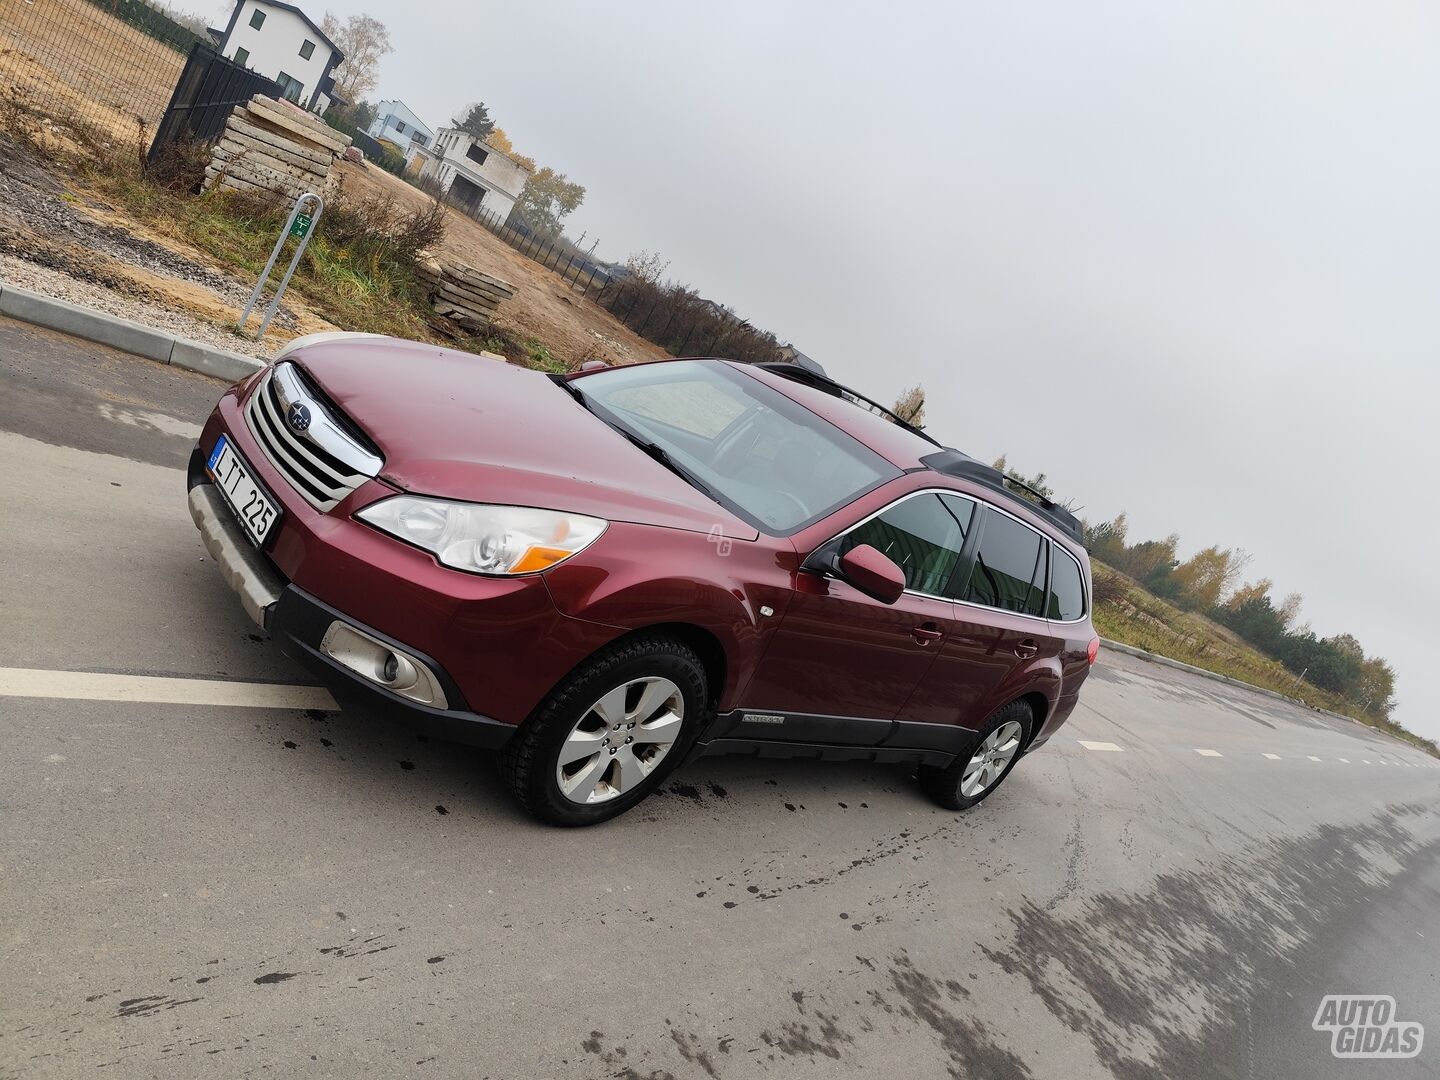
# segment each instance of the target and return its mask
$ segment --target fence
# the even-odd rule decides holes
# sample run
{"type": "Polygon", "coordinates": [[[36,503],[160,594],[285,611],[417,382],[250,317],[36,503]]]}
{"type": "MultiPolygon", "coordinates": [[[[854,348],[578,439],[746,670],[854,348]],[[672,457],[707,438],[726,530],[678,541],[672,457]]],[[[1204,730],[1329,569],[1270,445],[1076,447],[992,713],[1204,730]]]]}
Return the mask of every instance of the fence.
{"type": "Polygon", "coordinates": [[[720,355],[745,362],[780,360],[779,343],[774,335],[753,326],[726,308],[679,286],[666,286],[602,265],[566,237],[547,237],[525,226],[516,214],[505,220],[492,212],[449,200],[451,207],[468,215],[521,253],[558,274],[566,282],[603,307],[630,330],[677,356],[720,355]]]}
{"type": "Polygon", "coordinates": [[[611,281],[611,273],[573,243],[562,237],[546,237],[526,227],[516,218],[503,219],[498,215],[483,208],[472,208],[456,200],[447,200],[452,208],[471,217],[522,254],[557,273],[561,279],[577,288],[586,296],[602,291],[611,281]]]}
{"type": "Polygon", "coordinates": [[[197,35],[159,8],[138,0],[0,0],[0,87],[7,104],[102,141],[114,143],[135,139],[158,125],[197,35]]]}
{"type": "Polygon", "coordinates": [[[596,296],[597,302],[634,333],[660,346],[674,356],[720,356],[748,363],[781,360],[780,344],[773,334],[755,327],[728,309],[680,286],[662,285],[632,275],[616,279],[596,296]]]}
{"type": "Polygon", "coordinates": [[[184,68],[176,84],[169,104],[157,128],[147,159],[153,163],[165,147],[184,142],[210,143],[220,137],[234,107],[246,104],[256,93],[277,99],[284,95],[277,83],[221,56],[214,48],[197,42],[192,47],[184,68]]]}

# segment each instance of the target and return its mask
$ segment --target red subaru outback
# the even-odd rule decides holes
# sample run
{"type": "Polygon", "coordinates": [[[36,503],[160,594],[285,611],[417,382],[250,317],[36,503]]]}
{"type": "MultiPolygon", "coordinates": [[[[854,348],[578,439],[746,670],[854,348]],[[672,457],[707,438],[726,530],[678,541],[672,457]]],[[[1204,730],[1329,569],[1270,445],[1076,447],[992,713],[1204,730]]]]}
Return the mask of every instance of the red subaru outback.
{"type": "Polygon", "coordinates": [[[189,506],[206,544],[253,620],[339,692],[355,691],[439,737],[501,749],[505,775],[519,801],[541,821],[574,826],[607,820],[641,801],[682,760],[705,753],[915,762],[925,789],[945,807],[964,809],[994,792],[1021,755],[1049,739],[1071,712],[1099,645],[1089,617],[1089,568],[1076,520],[1059,506],[1017,494],[997,471],[932,440],[810,367],[685,360],[551,376],[428,345],[362,335],[316,335],[225,394],[206,424],[189,469],[189,506]]]}

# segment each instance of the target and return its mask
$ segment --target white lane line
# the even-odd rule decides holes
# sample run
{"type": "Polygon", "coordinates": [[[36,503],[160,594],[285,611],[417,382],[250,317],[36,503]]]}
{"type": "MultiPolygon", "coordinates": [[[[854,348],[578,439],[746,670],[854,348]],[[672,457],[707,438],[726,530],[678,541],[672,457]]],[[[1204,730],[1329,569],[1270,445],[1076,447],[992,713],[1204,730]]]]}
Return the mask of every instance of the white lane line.
{"type": "Polygon", "coordinates": [[[1373,763],[1368,759],[1362,759],[1362,764],[1367,765],[1369,765],[1373,763]]]}
{"type": "Polygon", "coordinates": [[[1320,757],[1312,755],[1308,755],[1308,759],[1314,762],[1321,762],[1322,760],[1320,757]]]}
{"type": "Polygon", "coordinates": [[[1349,759],[1344,758],[1340,758],[1338,760],[1342,763],[1350,764],[1348,763],[1350,763],[1349,759]]]}
{"type": "Polygon", "coordinates": [[[1091,751],[1112,752],[1123,752],[1123,748],[1112,742],[1078,740],[1081,746],[1091,751]]]}
{"type": "Polygon", "coordinates": [[[310,686],[150,676],[125,675],[24,668],[0,668],[0,697],[22,697],[73,700],[92,700],[209,706],[231,706],[282,709],[308,709],[337,710],[336,703],[326,689],[310,686]]]}
{"type": "Polygon", "coordinates": [[[1268,759],[1273,760],[1281,760],[1281,756],[1277,754],[1265,752],[1262,756],[1268,759]]]}
{"type": "Polygon", "coordinates": [[[1218,751],[1213,749],[1197,748],[1194,751],[1199,755],[1207,757],[1222,757],[1223,755],[1218,751]]]}

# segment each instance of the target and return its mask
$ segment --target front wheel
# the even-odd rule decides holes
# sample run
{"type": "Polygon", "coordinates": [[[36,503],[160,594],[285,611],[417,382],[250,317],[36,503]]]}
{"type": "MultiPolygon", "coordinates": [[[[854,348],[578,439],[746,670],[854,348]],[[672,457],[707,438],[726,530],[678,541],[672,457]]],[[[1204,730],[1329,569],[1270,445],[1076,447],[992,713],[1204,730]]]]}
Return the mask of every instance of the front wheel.
{"type": "Polygon", "coordinates": [[[576,826],[600,823],[626,811],[654,790],[683,756],[697,730],[707,700],[704,667],[691,648],[668,636],[657,635],[631,639],[601,652],[568,677],[549,696],[509,742],[502,753],[502,767],[516,799],[537,819],[553,825],[576,826]]]}
{"type": "Polygon", "coordinates": [[[1014,766],[1029,737],[1034,718],[1029,705],[1017,700],[997,711],[979,731],[967,750],[946,767],[921,766],[918,775],[922,787],[938,804],[953,810],[967,809],[983,800],[998,787],[1014,766]]]}

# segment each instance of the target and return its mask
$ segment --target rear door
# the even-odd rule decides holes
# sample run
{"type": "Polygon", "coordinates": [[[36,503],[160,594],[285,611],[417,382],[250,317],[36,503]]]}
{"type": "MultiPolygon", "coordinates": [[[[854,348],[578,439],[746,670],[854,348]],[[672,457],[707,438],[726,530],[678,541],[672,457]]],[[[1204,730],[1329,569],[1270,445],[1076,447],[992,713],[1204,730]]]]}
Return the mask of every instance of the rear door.
{"type": "Polygon", "coordinates": [[[1032,527],[998,509],[982,504],[977,512],[977,538],[950,590],[957,600],[951,627],[938,659],[904,710],[904,719],[933,724],[957,724],[973,730],[983,723],[1005,685],[1036,659],[1057,654],[1058,645],[1044,616],[1050,542],[1032,527]]]}
{"type": "Polygon", "coordinates": [[[765,729],[745,721],[746,735],[779,740],[874,745],[890,734],[893,720],[921,682],[944,646],[956,606],[942,595],[955,570],[968,533],[970,518],[961,519],[933,490],[906,495],[822,546],[819,551],[841,553],[868,543],[896,562],[905,574],[907,591],[891,606],[869,598],[845,582],[806,571],[797,573],[795,592],[745,694],[745,712],[764,714],[765,729]]]}

